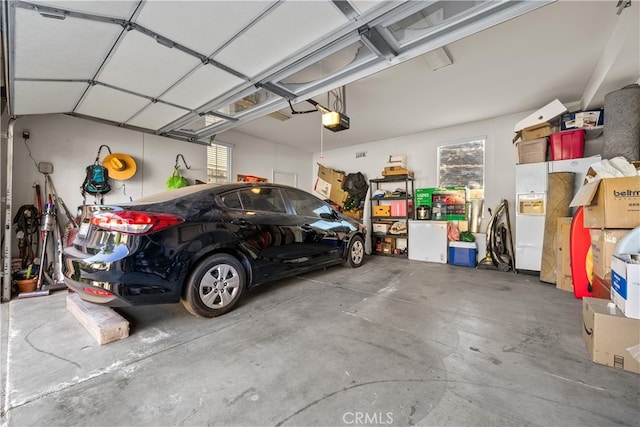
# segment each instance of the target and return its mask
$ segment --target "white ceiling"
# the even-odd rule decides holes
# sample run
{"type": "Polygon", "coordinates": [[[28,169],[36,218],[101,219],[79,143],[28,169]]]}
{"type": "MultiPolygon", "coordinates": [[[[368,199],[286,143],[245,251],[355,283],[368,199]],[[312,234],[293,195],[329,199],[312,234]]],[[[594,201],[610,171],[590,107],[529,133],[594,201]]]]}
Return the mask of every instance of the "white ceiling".
{"type": "MultiPolygon", "coordinates": [[[[566,105],[590,108],[603,106],[605,94],[640,80],[640,2],[635,1],[620,16],[616,15],[616,1],[559,1],[448,45],[454,65],[434,72],[421,56],[346,86],[347,113],[351,121],[350,129],[338,132],[323,131],[323,145],[325,150],[366,142],[370,142],[515,113],[538,109],[557,98],[566,105]],[[603,69],[605,76],[598,78],[603,69]]],[[[267,116],[236,127],[235,131],[297,147],[310,152],[320,152],[320,114],[306,114],[282,122],[267,116]]],[[[308,109],[309,104],[299,104],[294,109],[308,109]]],[[[327,96],[316,96],[316,101],[324,103],[327,96]]]]}
{"type": "Polygon", "coordinates": [[[565,103],[581,100],[584,107],[602,105],[605,93],[637,81],[640,76],[639,50],[639,6],[636,1],[618,17],[614,1],[469,1],[360,1],[356,0],[190,1],[132,0],[110,1],[3,1],[3,31],[9,50],[2,62],[8,73],[9,108],[12,115],[70,113],[204,144],[229,129],[314,152],[319,150],[320,113],[295,115],[283,122],[266,115],[278,110],[291,116],[287,103],[292,100],[297,111],[313,108],[304,100],[312,97],[322,104],[328,103],[325,92],[346,84],[346,113],[351,119],[351,129],[335,133],[324,130],[324,149],[389,138],[541,107],[556,97],[565,103]],[[422,54],[446,44],[455,64],[434,73],[422,54]],[[302,76],[313,76],[309,83],[291,83],[302,76]],[[393,30],[400,23],[404,31],[393,30]]]}

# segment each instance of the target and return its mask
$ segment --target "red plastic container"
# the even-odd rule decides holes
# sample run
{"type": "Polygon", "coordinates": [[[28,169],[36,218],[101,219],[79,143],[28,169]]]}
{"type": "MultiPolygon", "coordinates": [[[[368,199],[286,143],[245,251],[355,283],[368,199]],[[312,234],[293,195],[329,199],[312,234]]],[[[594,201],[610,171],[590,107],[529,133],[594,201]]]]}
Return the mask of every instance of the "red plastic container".
{"type": "Polygon", "coordinates": [[[585,133],[585,129],[575,129],[551,134],[550,138],[551,160],[560,160],[582,158],[584,154],[585,133]]]}

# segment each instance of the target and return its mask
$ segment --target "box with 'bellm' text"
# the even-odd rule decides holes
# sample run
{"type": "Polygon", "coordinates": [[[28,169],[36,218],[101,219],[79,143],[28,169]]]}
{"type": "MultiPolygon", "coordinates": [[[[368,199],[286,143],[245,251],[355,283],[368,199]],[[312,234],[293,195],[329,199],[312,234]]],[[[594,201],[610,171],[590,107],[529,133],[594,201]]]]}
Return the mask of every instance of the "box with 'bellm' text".
{"type": "Polygon", "coordinates": [[[570,204],[571,207],[584,206],[584,226],[588,228],[621,229],[630,229],[640,226],[640,176],[612,178],[600,179],[583,185],[574,197],[570,204]]]}

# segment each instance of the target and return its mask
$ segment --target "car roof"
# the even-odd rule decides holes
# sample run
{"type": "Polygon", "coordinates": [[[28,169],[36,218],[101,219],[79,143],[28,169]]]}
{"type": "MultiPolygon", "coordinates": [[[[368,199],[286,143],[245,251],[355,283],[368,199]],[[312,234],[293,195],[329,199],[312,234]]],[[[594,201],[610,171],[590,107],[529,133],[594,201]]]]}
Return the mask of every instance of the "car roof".
{"type": "Polygon", "coordinates": [[[210,191],[214,194],[220,194],[229,191],[245,188],[262,187],[273,187],[294,189],[294,187],[282,184],[268,183],[257,183],[239,182],[237,183],[213,184],[198,184],[165,191],[146,196],[122,205],[134,205],[158,203],[177,199],[191,195],[203,191],[210,191]]]}

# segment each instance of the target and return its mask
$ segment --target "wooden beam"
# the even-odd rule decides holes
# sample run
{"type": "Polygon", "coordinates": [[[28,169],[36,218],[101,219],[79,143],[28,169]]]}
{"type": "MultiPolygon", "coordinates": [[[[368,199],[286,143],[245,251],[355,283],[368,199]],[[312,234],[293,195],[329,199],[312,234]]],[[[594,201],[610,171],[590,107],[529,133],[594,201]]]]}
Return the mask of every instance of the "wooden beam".
{"type": "Polygon", "coordinates": [[[129,322],[111,308],[98,305],[83,301],[76,293],[67,296],[67,308],[97,342],[101,345],[125,338],[129,336],[129,322]]]}

